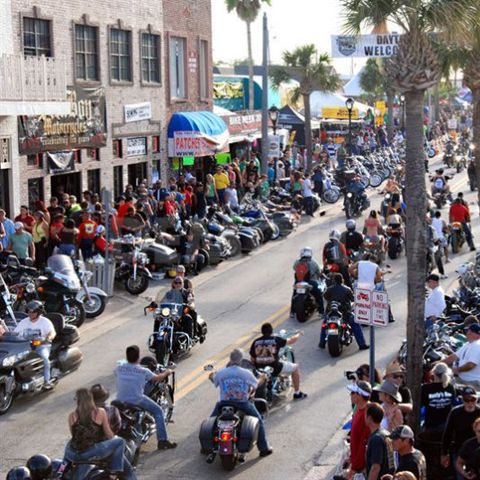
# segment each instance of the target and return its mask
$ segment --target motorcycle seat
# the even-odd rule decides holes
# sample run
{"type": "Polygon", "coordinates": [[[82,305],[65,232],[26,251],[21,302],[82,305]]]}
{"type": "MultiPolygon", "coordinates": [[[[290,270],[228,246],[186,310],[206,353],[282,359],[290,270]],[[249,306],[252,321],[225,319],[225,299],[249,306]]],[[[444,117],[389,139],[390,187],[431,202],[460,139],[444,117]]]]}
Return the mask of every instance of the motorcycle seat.
{"type": "Polygon", "coordinates": [[[110,463],[109,459],[87,459],[85,460],[79,460],[71,461],[72,466],[74,467],[80,465],[94,465],[103,468],[108,469],[110,463]]]}
{"type": "Polygon", "coordinates": [[[128,402],[122,402],[118,400],[113,400],[110,405],[117,407],[120,411],[127,410],[132,410],[143,411],[141,410],[143,409],[136,405],[131,404],[128,402]]]}
{"type": "Polygon", "coordinates": [[[60,337],[62,334],[65,327],[65,320],[63,315],[59,313],[55,313],[54,312],[46,314],[47,318],[51,321],[55,329],[56,334],[60,337]]]}

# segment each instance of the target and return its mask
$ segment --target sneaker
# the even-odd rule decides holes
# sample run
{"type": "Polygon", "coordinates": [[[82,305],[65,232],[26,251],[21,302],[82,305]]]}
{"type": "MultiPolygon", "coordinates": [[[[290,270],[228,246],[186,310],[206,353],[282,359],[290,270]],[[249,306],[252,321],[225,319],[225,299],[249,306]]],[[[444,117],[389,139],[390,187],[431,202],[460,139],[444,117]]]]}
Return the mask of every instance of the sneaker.
{"type": "Polygon", "coordinates": [[[246,459],[244,454],[239,454],[239,456],[237,458],[237,462],[241,464],[242,463],[244,463],[246,459]]]}
{"type": "Polygon", "coordinates": [[[303,392],[298,392],[300,393],[294,393],[293,398],[295,400],[299,400],[307,398],[308,395],[307,394],[303,392]]]}
{"type": "Polygon", "coordinates": [[[363,351],[361,350],[368,350],[370,348],[368,344],[366,344],[361,346],[360,345],[359,350],[363,351]]]}
{"type": "Polygon", "coordinates": [[[470,246],[470,251],[476,251],[476,249],[473,245],[471,248],[470,246]]]}
{"type": "Polygon", "coordinates": [[[260,457],[265,457],[271,455],[273,453],[273,449],[271,448],[266,449],[268,450],[261,450],[259,454],[260,457]]]}
{"type": "Polygon", "coordinates": [[[170,440],[160,440],[159,442],[158,440],[157,448],[158,450],[162,450],[173,449],[177,447],[177,443],[169,441],[170,440]]]}
{"type": "Polygon", "coordinates": [[[43,390],[45,391],[49,391],[53,389],[54,388],[54,384],[50,381],[49,382],[45,382],[42,387],[43,390]]]}
{"type": "Polygon", "coordinates": [[[321,349],[325,349],[325,346],[327,346],[323,343],[319,343],[318,347],[321,349]]]}

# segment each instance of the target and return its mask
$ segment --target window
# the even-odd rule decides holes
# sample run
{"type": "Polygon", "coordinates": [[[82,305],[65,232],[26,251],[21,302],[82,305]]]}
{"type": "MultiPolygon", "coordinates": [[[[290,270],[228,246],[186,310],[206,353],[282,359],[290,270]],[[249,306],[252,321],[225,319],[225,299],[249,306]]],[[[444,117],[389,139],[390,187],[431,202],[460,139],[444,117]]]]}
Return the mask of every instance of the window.
{"type": "Polygon", "coordinates": [[[208,90],[209,82],[209,70],[208,61],[209,57],[208,42],[204,40],[201,40],[199,46],[199,76],[200,74],[199,83],[199,90],[200,98],[204,99],[208,98],[209,94],[208,90]]]}
{"type": "Polygon", "coordinates": [[[44,55],[48,57],[51,56],[50,24],[50,21],[41,19],[24,17],[23,20],[23,32],[24,54],[26,55],[39,56],[44,55]]]}
{"type": "Polygon", "coordinates": [[[73,151],[74,157],[74,162],[77,163],[81,163],[82,159],[81,150],[75,150],[73,151]]]}
{"type": "Polygon", "coordinates": [[[93,81],[99,81],[98,66],[97,27],[95,27],[84,25],[75,25],[75,50],[76,72],[76,77],[78,80],[93,81]]]}
{"type": "Polygon", "coordinates": [[[28,199],[29,207],[32,208],[34,207],[36,201],[44,199],[44,192],[43,177],[38,178],[34,178],[28,179],[28,199]]]}
{"type": "Polygon", "coordinates": [[[27,156],[27,165],[33,167],[38,168],[42,168],[43,166],[43,155],[42,153],[38,153],[36,154],[32,154],[27,156]]]}
{"type": "Polygon", "coordinates": [[[89,161],[99,161],[100,159],[100,149],[98,148],[90,148],[86,149],[86,156],[89,161]]]}
{"type": "Polygon", "coordinates": [[[159,153],[160,151],[160,136],[152,136],[152,153],[159,153]]]}
{"type": "Polygon", "coordinates": [[[122,140],[120,139],[114,139],[112,143],[113,154],[115,158],[122,158],[122,140]]]}
{"type": "Polygon", "coordinates": [[[111,80],[116,81],[122,81],[131,82],[132,80],[131,63],[131,34],[129,31],[117,29],[110,29],[110,44],[111,80]]]}
{"type": "Polygon", "coordinates": [[[186,98],[186,86],[185,63],[185,39],[177,37],[170,37],[170,49],[169,53],[170,65],[170,92],[171,98],[177,98],[181,99],[186,98]]]}
{"type": "Polygon", "coordinates": [[[94,193],[100,193],[101,186],[100,183],[100,169],[96,169],[92,170],[88,170],[87,175],[87,184],[88,190],[94,193]]]}
{"type": "Polygon", "coordinates": [[[142,79],[145,82],[156,83],[160,83],[160,36],[146,33],[141,33],[141,45],[142,79]]]}
{"type": "Polygon", "coordinates": [[[113,172],[114,176],[113,184],[114,190],[114,197],[116,197],[120,196],[123,192],[123,168],[120,164],[120,166],[114,166],[113,172]]]}

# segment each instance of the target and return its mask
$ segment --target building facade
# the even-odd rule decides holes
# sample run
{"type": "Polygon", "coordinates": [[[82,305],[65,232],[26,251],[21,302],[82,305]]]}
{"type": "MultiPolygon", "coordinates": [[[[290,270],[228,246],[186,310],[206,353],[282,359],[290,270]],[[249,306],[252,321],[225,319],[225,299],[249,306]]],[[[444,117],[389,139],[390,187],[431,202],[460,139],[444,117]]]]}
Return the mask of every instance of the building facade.
{"type": "Polygon", "coordinates": [[[116,196],[121,193],[127,183],[138,184],[145,178],[150,182],[166,175],[168,167],[166,130],[171,113],[178,110],[211,109],[211,21],[210,0],[190,1],[139,2],[98,0],[94,5],[84,0],[57,1],[47,0],[39,3],[29,0],[0,0],[0,36],[4,55],[0,57],[0,142],[8,139],[8,163],[11,167],[8,175],[0,174],[0,206],[6,205],[12,214],[18,213],[19,206],[66,192],[80,197],[83,190],[99,191],[104,186],[116,196]],[[6,78],[10,56],[20,64],[18,78],[11,81],[11,87],[22,86],[23,97],[1,88],[2,72],[6,78]],[[30,86],[37,83],[39,77],[42,98],[29,98],[30,86]]]}

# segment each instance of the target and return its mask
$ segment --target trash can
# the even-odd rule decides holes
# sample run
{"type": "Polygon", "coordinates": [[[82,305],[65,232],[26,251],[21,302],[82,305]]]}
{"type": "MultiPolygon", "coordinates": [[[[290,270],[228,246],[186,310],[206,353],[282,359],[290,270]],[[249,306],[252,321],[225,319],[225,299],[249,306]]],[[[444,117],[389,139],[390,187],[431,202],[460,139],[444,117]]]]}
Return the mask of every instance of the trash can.
{"type": "Polygon", "coordinates": [[[91,258],[85,262],[85,269],[93,273],[92,277],[90,281],[91,286],[95,287],[100,288],[106,292],[109,297],[113,296],[114,283],[115,275],[115,263],[112,258],[108,265],[108,285],[105,284],[106,278],[106,270],[107,266],[103,257],[99,255],[91,258]]]}

